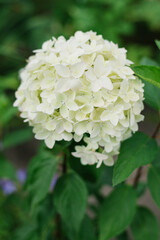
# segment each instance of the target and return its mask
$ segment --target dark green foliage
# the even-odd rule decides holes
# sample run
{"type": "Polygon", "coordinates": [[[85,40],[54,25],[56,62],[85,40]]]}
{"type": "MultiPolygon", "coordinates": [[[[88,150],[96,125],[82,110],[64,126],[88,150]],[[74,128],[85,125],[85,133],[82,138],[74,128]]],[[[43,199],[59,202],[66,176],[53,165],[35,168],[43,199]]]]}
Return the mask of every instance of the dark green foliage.
{"type": "Polygon", "coordinates": [[[133,70],[138,77],[152,84],[158,88],[160,89],[160,67],[154,66],[149,66],[141,65],[143,66],[138,66],[132,67],[133,70]]]}
{"type": "Polygon", "coordinates": [[[105,199],[100,211],[99,223],[100,235],[100,240],[108,240],[124,231],[126,228],[131,222],[134,216],[134,215],[136,208],[136,194],[134,190],[129,186],[127,186],[123,185],[116,189],[105,199]]]}
{"type": "Polygon", "coordinates": [[[66,174],[62,177],[58,181],[54,191],[53,199],[55,207],[58,212],[61,216],[69,232],[73,235],[71,236],[76,237],[80,228],[80,225],[84,216],[86,208],[87,202],[87,190],[85,184],[81,178],[76,174],[76,173],[72,172],[66,174]]]}
{"type": "Polygon", "coordinates": [[[153,166],[151,166],[149,170],[148,177],[148,186],[152,196],[155,202],[159,207],[160,209],[160,168],[157,168],[153,166]]]}
{"type": "Polygon", "coordinates": [[[120,153],[118,157],[118,159],[114,167],[113,182],[114,186],[120,183],[126,179],[135,169],[139,167],[147,164],[152,162],[154,159],[157,153],[158,149],[156,141],[152,139],[143,133],[139,132],[135,134],[129,139],[123,142],[120,149],[120,153]]]}
{"type": "Polygon", "coordinates": [[[157,110],[159,110],[160,108],[160,89],[156,87],[150,83],[143,80],[144,84],[145,84],[144,87],[144,93],[145,101],[148,105],[157,110]]]}
{"type": "Polygon", "coordinates": [[[155,217],[152,212],[148,209],[144,207],[138,207],[137,210],[135,217],[132,224],[131,225],[131,229],[133,233],[134,239],[137,240],[158,240],[159,232],[158,227],[158,223],[155,217]]]}
{"type": "MultiPolygon", "coordinates": [[[[152,84],[148,82],[143,79],[142,80],[144,84],[144,95],[145,99],[144,101],[151,107],[157,110],[159,110],[160,108],[160,89],[155,86],[152,84]]],[[[147,58],[143,58],[141,62],[142,66],[143,65],[159,66],[160,64],[154,60],[147,58]]]]}
{"type": "Polygon", "coordinates": [[[50,152],[46,150],[42,150],[32,161],[28,169],[28,176],[26,186],[26,188],[29,193],[32,208],[34,208],[38,203],[44,199],[49,191],[52,179],[55,173],[58,161],[58,158],[50,152]]]}
{"type": "MultiPolygon", "coordinates": [[[[71,154],[75,147],[75,143],[62,141],[54,146],[52,150],[46,150],[43,143],[38,146],[33,139],[32,129],[19,117],[19,111],[12,106],[15,99],[15,92],[20,82],[19,75],[19,70],[25,66],[27,58],[31,55],[33,50],[41,47],[42,43],[53,36],[57,37],[63,34],[67,39],[77,30],[87,31],[92,30],[102,34],[104,38],[111,40],[128,50],[128,58],[134,61],[135,65],[141,64],[146,66],[133,67],[134,72],[143,80],[145,102],[158,112],[160,108],[160,41],[156,40],[160,35],[160,0],[149,1],[145,0],[121,0],[117,1],[109,0],[45,0],[0,0],[0,57],[1,61],[0,68],[0,240],[98,240],[108,240],[115,236],[117,240],[130,240],[127,227],[131,228],[135,240],[158,240],[158,227],[156,219],[149,209],[138,207],[133,221],[131,225],[136,206],[136,198],[142,197],[145,191],[149,189],[155,203],[160,207],[160,150],[156,158],[157,147],[155,141],[144,134],[138,133],[123,143],[120,152],[118,159],[114,167],[107,167],[103,165],[98,169],[94,166],[83,166],[79,159],[75,159],[71,154]],[[135,190],[130,186],[120,185],[114,189],[111,182],[115,185],[127,180],[128,176],[138,167],[149,164],[148,181],[138,183],[135,190]],[[25,168],[28,164],[25,159],[29,161],[27,180],[25,186],[18,180],[16,169],[20,167],[25,168]],[[16,187],[15,192],[9,195],[3,192],[3,180],[11,181],[16,187]],[[67,173],[63,176],[62,172],[64,156],[66,154],[67,164],[67,173]],[[54,182],[55,188],[49,189],[54,175],[60,177],[58,183],[54,182]],[[113,188],[110,195],[105,196],[109,188],[113,188]],[[57,221],[58,212],[61,218],[57,221]],[[88,195],[90,200],[87,205],[88,195]]],[[[146,123],[148,129],[144,128],[144,132],[151,132],[150,125],[154,125],[154,118],[150,116],[151,122],[146,123]]],[[[146,107],[144,115],[147,111],[146,107]]]]}
{"type": "Polygon", "coordinates": [[[149,170],[148,175],[148,186],[151,194],[155,202],[160,209],[160,148],[158,152],[158,153],[149,170]]]}
{"type": "Polygon", "coordinates": [[[78,239],[76,240],[96,240],[97,238],[93,224],[90,218],[86,216],[85,216],[81,224],[80,231],[79,229],[78,239]]]}

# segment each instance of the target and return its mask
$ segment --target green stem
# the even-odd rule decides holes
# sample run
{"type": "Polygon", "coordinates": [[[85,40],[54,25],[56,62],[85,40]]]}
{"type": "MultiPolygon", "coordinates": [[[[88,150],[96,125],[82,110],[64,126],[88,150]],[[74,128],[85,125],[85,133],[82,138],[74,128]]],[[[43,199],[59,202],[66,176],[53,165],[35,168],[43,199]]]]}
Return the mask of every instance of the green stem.
{"type": "Polygon", "coordinates": [[[64,157],[62,167],[62,174],[65,174],[67,171],[67,155],[68,154],[64,153],[64,157]]]}
{"type": "MultiPolygon", "coordinates": [[[[62,224],[61,217],[57,212],[56,214],[55,220],[56,224],[56,231],[55,235],[57,240],[61,240],[63,236],[62,235],[62,224]]],[[[67,155],[65,152],[64,155],[62,166],[62,175],[66,174],[67,170],[67,155]]]]}

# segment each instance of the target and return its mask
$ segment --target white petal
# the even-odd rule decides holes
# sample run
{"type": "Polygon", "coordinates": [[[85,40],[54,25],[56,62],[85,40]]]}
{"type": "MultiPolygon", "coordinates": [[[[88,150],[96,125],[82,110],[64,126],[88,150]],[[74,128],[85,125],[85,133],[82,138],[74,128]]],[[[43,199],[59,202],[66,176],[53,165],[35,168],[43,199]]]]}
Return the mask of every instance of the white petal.
{"type": "Polygon", "coordinates": [[[71,73],[74,78],[78,78],[81,77],[84,72],[86,65],[82,62],[78,63],[77,63],[71,66],[71,73]]]}
{"type": "Polygon", "coordinates": [[[51,120],[46,121],[46,125],[45,126],[47,130],[52,131],[56,129],[57,122],[55,120],[49,119],[51,120]]]}
{"type": "Polygon", "coordinates": [[[97,80],[92,82],[91,84],[91,88],[93,92],[98,92],[102,87],[100,83],[99,85],[98,78],[97,80]]]}
{"type": "Polygon", "coordinates": [[[68,78],[70,76],[70,72],[69,68],[63,65],[59,64],[55,66],[55,68],[57,72],[61,77],[68,78]]]}
{"type": "Polygon", "coordinates": [[[71,141],[72,139],[72,134],[70,133],[64,132],[63,131],[62,136],[65,141],[71,141]]]}
{"type": "Polygon", "coordinates": [[[118,124],[119,118],[117,115],[113,115],[113,116],[114,117],[110,118],[110,122],[115,126],[118,124]]]}
{"type": "Polygon", "coordinates": [[[70,82],[68,78],[61,78],[58,82],[57,86],[56,87],[56,91],[60,93],[66,92],[67,91],[72,88],[72,84],[71,80],[70,82]]]}
{"type": "Polygon", "coordinates": [[[60,79],[56,87],[56,91],[62,93],[67,91],[71,89],[75,89],[81,86],[81,82],[80,79],[76,78],[64,78],[60,79]]]}
{"type": "Polygon", "coordinates": [[[68,108],[64,105],[62,105],[60,109],[60,114],[61,114],[63,118],[68,118],[69,114],[69,112],[68,108]]]}
{"type": "Polygon", "coordinates": [[[68,100],[66,103],[66,104],[69,109],[70,110],[77,111],[79,108],[77,104],[72,100],[68,100]]]}
{"type": "Polygon", "coordinates": [[[95,58],[94,69],[95,73],[97,77],[99,77],[103,75],[106,71],[106,69],[104,63],[104,59],[102,55],[98,55],[96,59],[95,58]]]}
{"type": "Polygon", "coordinates": [[[100,117],[100,118],[102,121],[106,121],[110,119],[110,113],[106,110],[104,111],[103,111],[100,117]]]}
{"type": "Polygon", "coordinates": [[[91,81],[95,81],[97,79],[95,74],[93,68],[90,68],[86,73],[86,78],[91,81]]]}
{"type": "Polygon", "coordinates": [[[48,137],[49,136],[49,132],[45,130],[41,130],[43,131],[38,132],[35,134],[35,138],[39,140],[42,140],[48,137]]]}
{"type": "Polygon", "coordinates": [[[111,81],[108,77],[104,76],[103,75],[100,79],[101,85],[105,88],[109,90],[112,90],[113,89],[113,85],[111,81]]]}
{"type": "Polygon", "coordinates": [[[75,142],[77,142],[81,141],[81,140],[83,136],[84,135],[77,135],[75,132],[74,137],[75,142]]]}
{"type": "Polygon", "coordinates": [[[72,128],[73,128],[71,123],[67,121],[66,120],[63,124],[64,130],[67,132],[72,132],[72,128]]]}
{"type": "Polygon", "coordinates": [[[75,117],[77,121],[83,121],[85,119],[86,115],[86,113],[80,110],[76,113],[76,116],[75,117]]]}
{"type": "Polygon", "coordinates": [[[112,157],[108,157],[107,159],[103,160],[104,164],[108,166],[113,166],[114,165],[114,161],[112,157]]]}
{"type": "Polygon", "coordinates": [[[55,143],[55,141],[54,136],[50,135],[46,140],[45,138],[45,143],[48,148],[52,149],[55,143]]]}
{"type": "Polygon", "coordinates": [[[81,135],[85,133],[87,129],[87,125],[86,122],[79,122],[81,123],[77,123],[74,127],[74,130],[77,135],[81,135]]]}

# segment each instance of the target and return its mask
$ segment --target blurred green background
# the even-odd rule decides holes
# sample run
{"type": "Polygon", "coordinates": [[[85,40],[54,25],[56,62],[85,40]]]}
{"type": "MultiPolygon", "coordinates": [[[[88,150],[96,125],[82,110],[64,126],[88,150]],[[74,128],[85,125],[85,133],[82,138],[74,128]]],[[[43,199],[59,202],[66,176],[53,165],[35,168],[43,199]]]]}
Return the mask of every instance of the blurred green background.
{"type": "MultiPolygon", "coordinates": [[[[31,55],[34,49],[39,49],[44,41],[48,40],[53,36],[57,37],[63,35],[67,38],[77,30],[87,31],[90,30],[96,31],[98,34],[102,34],[104,38],[119,44],[119,46],[127,48],[128,52],[128,58],[136,64],[143,62],[149,61],[154,64],[160,61],[160,55],[154,41],[156,39],[160,39],[160,0],[44,0],[0,0],[0,95],[0,179],[4,176],[4,172],[8,173],[12,176],[11,166],[7,164],[11,161],[19,168],[24,168],[29,160],[36,152],[38,141],[33,139],[32,129],[19,118],[18,110],[13,107],[13,103],[15,99],[14,95],[19,83],[18,73],[20,69],[24,67],[26,63],[26,59],[31,55]]],[[[9,232],[14,230],[19,223],[17,219],[21,219],[23,214],[17,207],[17,202],[19,205],[20,198],[16,197],[7,200],[1,197],[2,194],[0,190],[0,240],[7,239],[11,239],[9,232]]],[[[147,107],[146,119],[146,123],[141,127],[150,133],[151,129],[146,126],[147,122],[154,126],[158,120],[157,113],[147,107]]],[[[34,228],[31,222],[31,227],[34,228]]],[[[22,237],[16,239],[22,239],[22,237]]]]}

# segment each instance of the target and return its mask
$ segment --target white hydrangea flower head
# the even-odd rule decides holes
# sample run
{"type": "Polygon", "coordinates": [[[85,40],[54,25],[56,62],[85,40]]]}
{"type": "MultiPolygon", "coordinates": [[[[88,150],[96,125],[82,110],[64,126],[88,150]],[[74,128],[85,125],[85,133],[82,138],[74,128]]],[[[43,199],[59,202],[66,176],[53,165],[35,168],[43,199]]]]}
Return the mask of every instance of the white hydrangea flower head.
{"type": "Polygon", "coordinates": [[[42,45],[42,49],[36,50],[34,55],[29,58],[26,67],[20,73],[21,83],[16,93],[16,99],[14,106],[18,107],[21,113],[21,117],[31,125],[35,134],[35,138],[44,140],[46,144],[49,148],[53,148],[55,142],[63,140],[68,141],[74,139],[77,143],[83,138],[87,146],[77,146],[73,156],[81,158],[82,164],[97,164],[98,167],[102,162],[107,165],[114,165],[113,156],[118,153],[121,142],[131,136],[132,132],[138,131],[138,127],[137,123],[143,120],[141,113],[143,109],[143,85],[141,81],[134,76],[133,72],[129,66],[132,62],[126,58],[126,49],[117,47],[118,45],[103,39],[102,36],[91,31],[84,33],[79,31],[67,40],[62,36],[57,39],[53,38],[42,45]]]}

